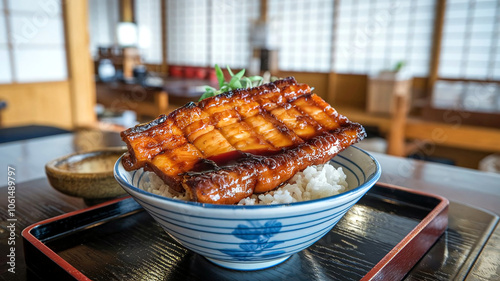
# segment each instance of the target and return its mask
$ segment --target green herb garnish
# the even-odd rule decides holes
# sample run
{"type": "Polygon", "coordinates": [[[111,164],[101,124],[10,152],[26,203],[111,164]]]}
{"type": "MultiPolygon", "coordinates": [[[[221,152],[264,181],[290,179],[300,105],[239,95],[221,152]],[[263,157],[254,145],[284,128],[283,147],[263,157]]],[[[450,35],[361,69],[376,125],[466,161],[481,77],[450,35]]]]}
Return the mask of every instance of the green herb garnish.
{"type": "Polygon", "coordinates": [[[219,84],[219,91],[213,87],[209,86],[205,86],[205,93],[200,97],[199,101],[200,101],[206,98],[218,95],[222,93],[237,89],[246,89],[262,85],[264,81],[264,78],[260,76],[256,76],[244,77],[245,69],[243,69],[236,74],[233,73],[231,69],[227,66],[228,73],[232,76],[229,82],[226,82],[223,72],[220,67],[216,63],[215,68],[216,74],[219,84]]]}

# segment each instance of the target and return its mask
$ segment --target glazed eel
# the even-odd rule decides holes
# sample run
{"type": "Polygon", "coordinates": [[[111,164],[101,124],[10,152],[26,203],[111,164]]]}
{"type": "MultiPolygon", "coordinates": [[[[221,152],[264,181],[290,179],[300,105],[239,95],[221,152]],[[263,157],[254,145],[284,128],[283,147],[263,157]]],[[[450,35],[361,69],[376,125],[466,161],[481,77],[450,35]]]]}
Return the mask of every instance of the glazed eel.
{"type": "Polygon", "coordinates": [[[312,93],[309,85],[297,83],[293,77],[249,89],[233,91],[202,100],[198,103],[189,103],[167,115],[162,115],[149,123],[141,124],[122,132],[121,136],[130,152],[121,159],[126,170],[143,168],[156,173],[171,188],[179,192],[187,192],[192,201],[220,204],[233,204],[254,193],[262,193],[273,189],[290,179],[293,175],[309,166],[325,163],[341,151],[365,137],[364,128],[341,115],[320,97],[312,93]]]}

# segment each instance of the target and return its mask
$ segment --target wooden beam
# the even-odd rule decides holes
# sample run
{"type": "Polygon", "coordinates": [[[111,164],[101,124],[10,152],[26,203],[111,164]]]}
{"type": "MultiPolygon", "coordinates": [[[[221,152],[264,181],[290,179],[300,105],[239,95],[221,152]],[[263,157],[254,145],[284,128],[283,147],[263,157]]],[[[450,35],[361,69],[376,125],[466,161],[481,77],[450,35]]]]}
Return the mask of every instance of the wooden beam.
{"type": "Polygon", "coordinates": [[[500,80],[484,79],[472,79],[454,78],[440,78],[438,79],[444,81],[462,82],[466,82],[485,83],[495,83],[500,84],[500,80]]]}
{"type": "MultiPolygon", "coordinates": [[[[433,145],[458,148],[491,153],[500,153],[500,130],[497,129],[466,125],[457,123],[451,124],[440,122],[430,122],[420,118],[408,117],[403,131],[405,139],[419,140],[433,145]]],[[[354,107],[335,106],[339,113],[347,116],[350,120],[361,123],[365,126],[377,126],[383,134],[388,134],[391,130],[393,120],[388,116],[383,116],[375,114],[369,114],[358,108],[354,107]]]]}
{"type": "Polygon", "coordinates": [[[96,121],[96,116],[94,112],[96,101],[93,61],[89,49],[88,14],[88,0],[82,0],[80,1],[64,1],[63,7],[65,23],[66,49],[68,61],[68,70],[70,86],[70,94],[72,118],[74,127],[93,125],[96,121]]]}
{"type": "Polygon", "coordinates": [[[437,145],[460,148],[488,152],[500,152],[500,130],[464,125],[452,125],[443,123],[423,121],[421,120],[412,120],[410,119],[405,127],[405,136],[410,139],[417,139],[426,141],[437,145]]]}

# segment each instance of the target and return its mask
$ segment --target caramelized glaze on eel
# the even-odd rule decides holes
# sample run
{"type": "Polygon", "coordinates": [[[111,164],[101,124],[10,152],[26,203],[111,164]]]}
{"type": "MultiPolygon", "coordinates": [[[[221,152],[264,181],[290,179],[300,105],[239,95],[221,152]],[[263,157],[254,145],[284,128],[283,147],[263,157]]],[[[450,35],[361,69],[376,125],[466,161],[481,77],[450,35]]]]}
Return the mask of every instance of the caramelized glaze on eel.
{"type": "Polygon", "coordinates": [[[186,192],[193,201],[218,204],[233,204],[254,193],[262,193],[273,189],[290,179],[293,175],[309,166],[325,163],[341,151],[365,137],[365,132],[362,126],[337,113],[334,109],[318,96],[312,93],[308,85],[298,83],[291,77],[246,90],[236,90],[203,100],[197,104],[189,103],[168,115],[162,115],[149,123],[141,124],[122,132],[121,136],[130,151],[121,159],[126,171],[142,168],[156,173],[171,188],[179,192],[186,192]]]}

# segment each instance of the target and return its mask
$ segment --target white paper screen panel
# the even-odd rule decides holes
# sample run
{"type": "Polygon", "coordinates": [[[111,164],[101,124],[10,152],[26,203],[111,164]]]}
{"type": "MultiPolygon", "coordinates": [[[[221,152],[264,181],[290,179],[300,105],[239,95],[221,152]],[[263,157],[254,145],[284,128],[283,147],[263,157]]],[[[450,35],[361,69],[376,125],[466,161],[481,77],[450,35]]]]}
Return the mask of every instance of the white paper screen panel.
{"type": "Polygon", "coordinates": [[[443,35],[439,68],[439,77],[444,78],[470,79],[487,80],[500,80],[500,1],[494,0],[448,0],[446,6],[443,35]]]}
{"type": "MultiPolygon", "coordinates": [[[[7,40],[7,33],[6,22],[6,18],[3,11],[0,8],[0,45],[7,45],[8,41],[7,40]]],[[[0,2],[1,4],[1,0],[0,2]]]]}
{"type": "Polygon", "coordinates": [[[32,82],[55,81],[67,80],[66,56],[64,46],[59,47],[42,48],[32,49],[14,49],[14,62],[16,73],[16,80],[19,82],[32,82]]]}
{"type": "Polygon", "coordinates": [[[138,43],[143,62],[153,64],[162,64],[162,51],[161,6],[161,0],[142,0],[140,1],[134,1],[135,7],[135,18],[138,28],[139,43],[138,43]]]}
{"type": "Polygon", "coordinates": [[[333,15],[334,1],[326,0],[300,1],[286,0],[269,0],[268,17],[272,34],[278,46],[279,52],[279,66],[280,70],[299,71],[324,72],[329,72],[331,68],[333,20],[333,15]]]}
{"type": "Polygon", "coordinates": [[[0,19],[1,23],[0,28],[0,60],[2,64],[0,72],[0,83],[8,83],[12,82],[23,83],[67,80],[68,76],[64,32],[64,24],[60,1],[46,1],[26,0],[20,1],[8,0],[4,6],[3,15],[0,19]]]}
{"type": "Polygon", "coordinates": [[[12,13],[25,12],[32,16],[36,18],[42,18],[46,16],[52,17],[59,14],[60,15],[62,10],[61,1],[55,0],[42,0],[44,1],[36,0],[7,0],[8,4],[8,8],[12,13]]]}
{"type": "Polygon", "coordinates": [[[212,2],[211,11],[211,53],[210,64],[216,63],[222,66],[228,65],[233,68],[246,68],[249,63],[252,51],[252,47],[249,41],[252,24],[259,18],[259,1],[238,1],[221,0],[212,2]]]}
{"type": "Polygon", "coordinates": [[[189,0],[183,1],[171,0],[167,0],[167,47],[167,63],[176,65],[205,66],[209,66],[208,47],[208,32],[209,26],[207,26],[208,18],[208,7],[209,1],[203,0],[189,0]]]}
{"type": "Polygon", "coordinates": [[[252,49],[249,40],[252,23],[257,20],[259,11],[259,0],[245,1],[224,0],[204,1],[191,0],[183,1],[167,0],[167,60],[168,64],[195,66],[212,66],[217,63],[222,66],[228,65],[233,68],[246,68],[249,62],[252,49]]]}
{"type": "Polygon", "coordinates": [[[64,38],[64,28],[62,19],[60,15],[52,18],[48,18],[38,25],[33,22],[23,13],[15,14],[17,13],[11,11],[10,22],[12,42],[15,48],[20,47],[34,48],[36,46],[64,46],[65,39],[64,38]]]}
{"type": "Polygon", "coordinates": [[[93,57],[97,58],[99,47],[110,47],[116,43],[116,30],[119,19],[119,0],[88,0],[89,20],[90,50],[93,57]]]}
{"type": "Polygon", "coordinates": [[[341,0],[339,7],[337,25],[335,56],[333,69],[340,73],[371,74],[383,70],[391,69],[399,62],[404,61],[407,69],[411,75],[424,77],[428,75],[436,0],[414,0],[410,1],[390,0],[357,0],[349,1],[341,0]]]}

